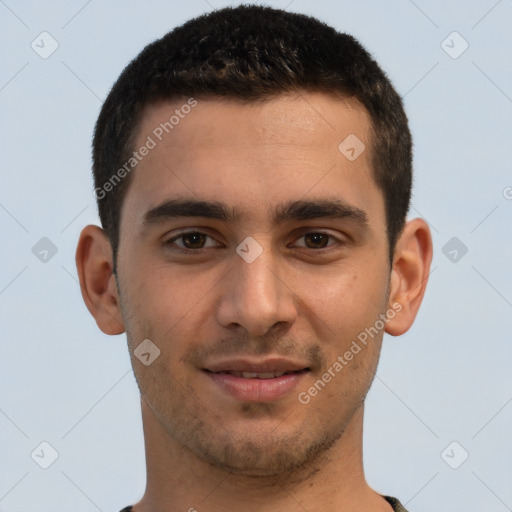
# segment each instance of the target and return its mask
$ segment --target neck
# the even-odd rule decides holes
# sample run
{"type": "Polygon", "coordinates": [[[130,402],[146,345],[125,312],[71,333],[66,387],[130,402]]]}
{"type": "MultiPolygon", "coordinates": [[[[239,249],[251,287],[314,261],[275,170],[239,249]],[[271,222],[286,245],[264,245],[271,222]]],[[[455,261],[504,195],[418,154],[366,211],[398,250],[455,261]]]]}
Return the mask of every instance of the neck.
{"type": "Polygon", "coordinates": [[[331,448],[299,471],[279,477],[254,477],[237,475],[225,472],[200,459],[167,433],[143,399],[142,408],[146,450],[147,484],[143,499],[134,507],[134,512],[174,512],[193,511],[223,512],[238,510],[249,512],[281,512],[296,511],[298,503],[301,509],[310,511],[341,510],[391,511],[390,505],[367,485],[364,475],[362,456],[363,404],[354,414],[343,434],[331,448]]]}

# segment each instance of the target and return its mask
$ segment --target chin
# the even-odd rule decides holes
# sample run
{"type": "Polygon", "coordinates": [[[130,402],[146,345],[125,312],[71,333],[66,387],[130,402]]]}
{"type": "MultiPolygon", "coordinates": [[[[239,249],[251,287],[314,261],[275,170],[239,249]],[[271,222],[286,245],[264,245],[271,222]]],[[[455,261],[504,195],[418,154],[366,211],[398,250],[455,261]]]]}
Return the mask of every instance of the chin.
{"type": "Polygon", "coordinates": [[[299,432],[277,435],[276,428],[269,432],[259,432],[255,437],[254,432],[241,433],[230,435],[226,431],[219,437],[210,436],[198,438],[194,436],[194,444],[188,446],[199,458],[216,468],[232,475],[264,479],[285,477],[288,479],[294,474],[315,472],[320,459],[334,444],[341,436],[342,432],[333,433],[317,431],[308,435],[302,428],[299,432]]]}

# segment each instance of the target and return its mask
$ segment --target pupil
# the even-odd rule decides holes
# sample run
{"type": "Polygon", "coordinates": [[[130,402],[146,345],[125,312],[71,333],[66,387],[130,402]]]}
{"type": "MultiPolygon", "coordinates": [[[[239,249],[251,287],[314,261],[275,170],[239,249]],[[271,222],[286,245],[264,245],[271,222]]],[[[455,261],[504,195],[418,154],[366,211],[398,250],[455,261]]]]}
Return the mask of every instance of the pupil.
{"type": "Polygon", "coordinates": [[[305,236],[306,238],[306,245],[311,246],[315,248],[322,248],[326,246],[328,241],[328,236],[324,234],[320,233],[310,233],[305,236]]]}
{"type": "Polygon", "coordinates": [[[185,247],[190,248],[200,248],[204,245],[205,239],[205,235],[204,235],[200,233],[191,233],[183,236],[183,242],[185,247]]]}

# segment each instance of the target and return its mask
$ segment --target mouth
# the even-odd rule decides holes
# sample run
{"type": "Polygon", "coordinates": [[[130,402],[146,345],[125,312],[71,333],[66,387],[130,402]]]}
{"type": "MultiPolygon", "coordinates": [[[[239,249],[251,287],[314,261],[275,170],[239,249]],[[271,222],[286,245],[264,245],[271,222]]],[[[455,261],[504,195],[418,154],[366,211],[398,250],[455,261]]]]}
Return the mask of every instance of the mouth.
{"type": "Polygon", "coordinates": [[[216,391],[242,402],[270,402],[280,400],[291,394],[299,385],[311,370],[307,367],[282,361],[273,363],[269,361],[264,364],[249,364],[245,362],[235,363],[216,367],[204,368],[203,372],[209,379],[216,391]]]}
{"type": "Polygon", "coordinates": [[[232,375],[239,378],[250,379],[259,379],[266,380],[271,379],[278,378],[284,375],[296,374],[305,373],[311,370],[308,368],[304,368],[304,369],[292,371],[288,371],[276,370],[264,372],[240,371],[225,371],[213,372],[207,369],[204,369],[205,372],[214,373],[220,375],[232,375]]]}

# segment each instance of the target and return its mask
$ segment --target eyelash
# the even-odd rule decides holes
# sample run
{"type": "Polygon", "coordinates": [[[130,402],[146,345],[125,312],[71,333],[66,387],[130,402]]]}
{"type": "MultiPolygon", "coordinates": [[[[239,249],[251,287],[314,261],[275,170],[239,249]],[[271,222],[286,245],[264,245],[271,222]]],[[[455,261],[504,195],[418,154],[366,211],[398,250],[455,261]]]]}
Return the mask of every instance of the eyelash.
{"type": "MultiPolygon", "coordinates": [[[[343,245],[345,243],[331,234],[323,231],[306,231],[296,239],[298,240],[305,237],[308,235],[323,235],[329,238],[327,246],[318,248],[312,248],[305,246],[300,246],[300,249],[308,249],[317,252],[325,252],[334,248],[332,247],[339,244],[343,245]],[[330,243],[332,239],[336,243],[330,243]]],[[[164,245],[172,247],[176,241],[188,235],[198,234],[199,235],[204,235],[205,237],[216,241],[217,247],[223,244],[215,240],[211,235],[197,230],[193,230],[189,231],[183,232],[166,241],[164,245]]],[[[216,247],[204,247],[196,249],[190,249],[185,247],[175,246],[173,248],[187,254],[201,254],[205,251],[216,247]]]]}

